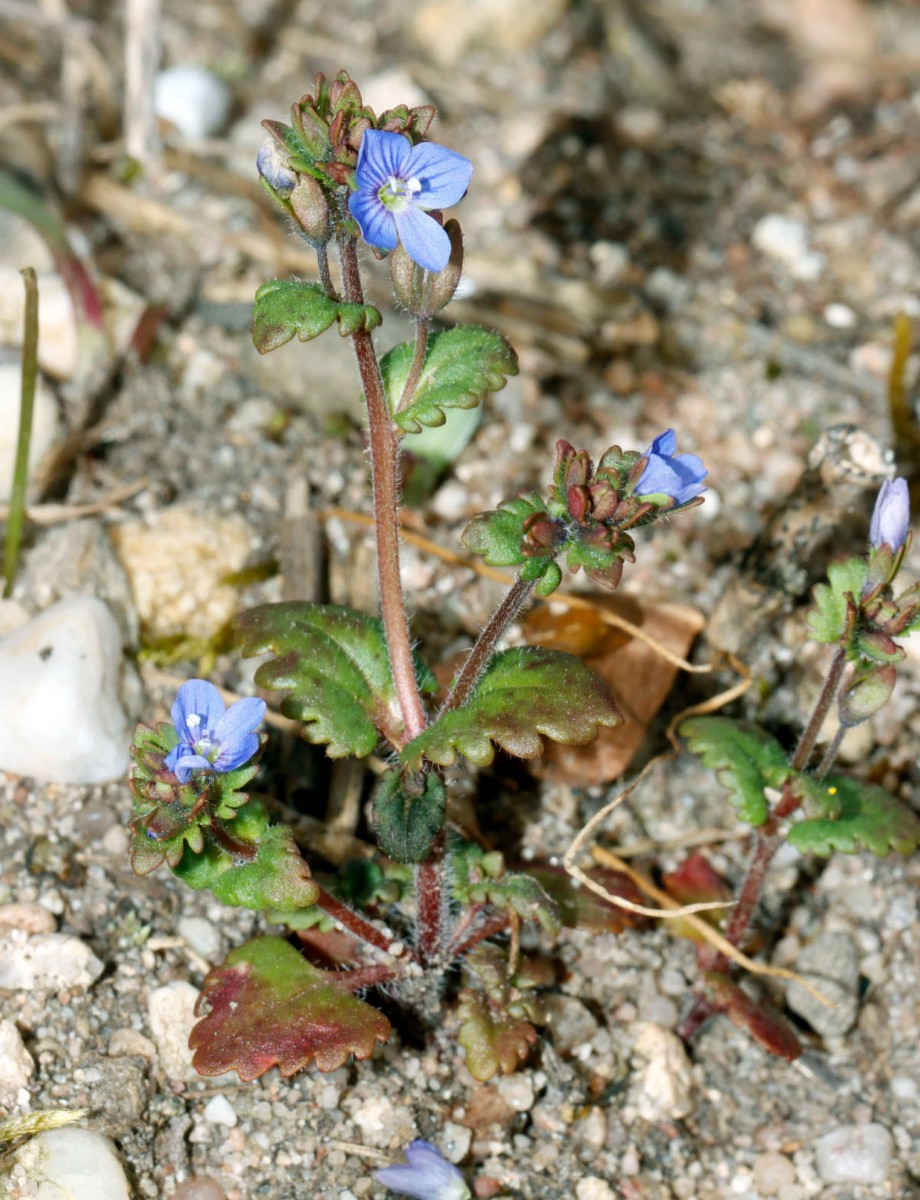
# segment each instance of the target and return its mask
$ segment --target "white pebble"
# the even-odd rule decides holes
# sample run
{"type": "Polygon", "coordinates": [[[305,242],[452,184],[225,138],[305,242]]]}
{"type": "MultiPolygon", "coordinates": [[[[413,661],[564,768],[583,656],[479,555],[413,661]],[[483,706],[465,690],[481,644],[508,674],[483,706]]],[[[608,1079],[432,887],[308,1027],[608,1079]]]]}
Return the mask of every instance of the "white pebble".
{"type": "Polygon", "coordinates": [[[14,1172],[24,1169],[26,1180],[35,1190],[28,1193],[41,1198],[65,1198],[69,1200],[131,1200],[128,1184],[112,1142],[101,1134],[81,1128],[68,1127],[37,1134],[18,1151],[14,1161],[14,1172]]]}
{"type": "Polygon", "coordinates": [[[637,1023],[635,1027],[635,1052],[637,1057],[645,1062],[638,1073],[636,1102],[641,1118],[651,1121],[673,1120],[685,1117],[693,1110],[691,1068],[682,1041],[673,1033],[652,1023],[637,1023]]]}
{"type": "Polygon", "coordinates": [[[129,764],[129,728],[118,697],[118,675],[121,662],[121,638],[114,618],[106,605],[94,597],[80,596],[59,602],[0,642],[0,769],[49,781],[75,784],[105,782],[126,774],[129,764]]]}
{"type": "Polygon", "coordinates": [[[575,1193],[577,1200],[616,1200],[614,1192],[608,1183],[599,1177],[589,1176],[581,1179],[576,1185],[575,1193]]]}
{"type": "Polygon", "coordinates": [[[784,214],[774,213],[763,216],[752,232],[752,242],[756,249],[783,264],[795,278],[802,280],[814,280],[822,273],[825,263],[824,256],[809,250],[807,230],[803,223],[784,214]]]}
{"type": "Polygon", "coordinates": [[[833,328],[842,329],[851,329],[856,325],[857,319],[855,312],[849,306],[838,302],[827,304],[823,313],[825,322],[833,328]]]}
{"type": "Polygon", "coordinates": [[[211,1099],[205,1107],[203,1113],[205,1120],[212,1124],[221,1125],[231,1128],[235,1127],[238,1122],[237,1114],[228,1100],[222,1095],[217,1095],[211,1099]]]}
{"type": "MultiPolygon", "coordinates": [[[[0,503],[7,503],[10,499],[18,436],[21,393],[21,364],[16,363],[0,363],[0,503]]],[[[49,388],[40,377],[36,381],[32,427],[29,455],[29,478],[34,479],[40,464],[59,437],[60,423],[56,402],[49,388]]]]}
{"type": "Polygon", "coordinates": [[[38,934],[30,937],[16,931],[0,935],[0,989],[32,991],[88,988],[101,974],[105,966],[79,938],[57,933],[38,934]]]}
{"type": "Polygon", "coordinates": [[[472,1130],[454,1122],[446,1122],[443,1128],[440,1139],[443,1150],[444,1157],[449,1161],[456,1164],[462,1162],[469,1151],[472,1139],[472,1130]]]}
{"type": "Polygon", "coordinates": [[[878,1124],[870,1123],[863,1125],[842,1126],[819,1138],[815,1147],[818,1173],[825,1183],[883,1184],[887,1178],[893,1153],[893,1140],[889,1130],[878,1124]]]}
{"type": "Polygon", "coordinates": [[[198,1078],[191,1064],[192,1053],[188,1046],[189,1035],[195,1022],[194,1009],[198,993],[192,985],[184,981],[176,980],[151,992],[148,1001],[148,1019],[163,1071],[169,1079],[187,1079],[198,1078]]]}
{"type": "Polygon", "coordinates": [[[26,1049],[16,1025],[11,1021],[3,1019],[0,1022],[0,1095],[7,1099],[14,1096],[22,1089],[26,1087],[34,1071],[34,1061],[26,1049]]]}
{"type": "Polygon", "coordinates": [[[158,73],[154,86],[154,111],[160,119],[169,123],[184,137],[190,140],[201,140],[216,136],[223,130],[231,111],[232,96],[227,86],[212,73],[198,66],[189,65],[173,67],[158,73]]]}
{"type": "Polygon", "coordinates": [[[210,963],[215,963],[221,959],[223,950],[223,943],[220,933],[212,923],[204,918],[189,916],[180,919],[177,924],[177,933],[186,941],[193,951],[210,963]]]}
{"type": "Polygon", "coordinates": [[[796,1168],[788,1157],[776,1152],[767,1152],[758,1157],[753,1166],[753,1177],[757,1191],[764,1196],[776,1195],[786,1186],[794,1184],[796,1180],[796,1168]]]}
{"type": "Polygon", "coordinates": [[[526,1075],[512,1075],[498,1079],[496,1083],[496,1089],[509,1107],[518,1112],[525,1112],[530,1110],[533,1106],[535,1099],[533,1084],[531,1078],[526,1075]]]}

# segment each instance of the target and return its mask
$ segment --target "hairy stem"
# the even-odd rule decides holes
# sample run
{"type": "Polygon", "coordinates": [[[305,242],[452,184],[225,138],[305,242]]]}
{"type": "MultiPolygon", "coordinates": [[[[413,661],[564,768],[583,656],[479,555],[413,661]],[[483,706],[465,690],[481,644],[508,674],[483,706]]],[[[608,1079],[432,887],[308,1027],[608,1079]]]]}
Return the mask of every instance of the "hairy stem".
{"type": "Polygon", "coordinates": [[[527,600],[535,583],[518,578],[512,586],[473,646],[441,710],[441,715],[462,707],[467,701],[494,654],[498,643],[527,600]]]}
{"type": "Polygon", "coordinates": [[[846,663],[846,656],[843,648],[838,648],[809,721],[801,737],[791,764],[792,769],[799,772],[805,770],[811,757],[817,738],[839,689],[846,663]]]}
{"type": "MultiPolygon", "coordinates": [[[[400,574],[398,512],[398,443],[387,401],[371,336],[366,330],[358,330],[352,337],[368,411],[374,511],[381,607],[389,658],[407,741],[421,733],[425,726],[425,716],[416,678],[400,574]]],[[[351,303],[363,304],[363,294],[354,239],[343,234],[339,240],[346,300],[351,303]]]]}
{"type": "Polygon", "coordinates": [[[427,352],[429,328],[430,324],[429,319],[424,317],[417,317],[415,323],[416,331],[413,360],[396,411],[401,412],[410,405],[414,397],[424,365],[427,352]]]}
{"type": "Polygon", "coordinates": [[[331,274],[329,263],[328,250],[326,246],[321,246],[316,249],[319,275],[322,285],[328,297],[336,302],[339,298],[331,274]]]}
{"type": "Polygon", "coordinates": [[[444,933],[444,835],[443,829],[436,842],[431,858],[417,867],[415,880],[416,892],[416,953],[423,966],[432,966],[438,964],[442,957],[444,933]]]}
{"type": "Polygon", "coordinates": [[[509,925],[509,917],[507,913],[498,913],[482,924],[461,942],[451,947],[451,958],[460,958],[481,942],[506,930],[509,925]]]}
{"type": "Polygon", "coordinates": [[[28,476],[28,461],[32,430],[35,388],[37,373],[38,321],[38,289],[36,273],[32,267],[21,270],[25,288],[25,306],[21,377],[20,412],[18,436],[4,552],[4,598],[9,598],[12,593],[19,556],[24,519],[28,476]]]}
{"type": "Polygon", "coordinates": [[[394,939],[386,935],[365,919],[324,889],[320,888],[320,895],[316,904],[320,908],[340,924],[362,940],[374,946],[385,953],[390,954],[394,939]]]}
{"type": "Polygon", "coordinates": [[[351,992],[388,982],[398,977],[398,972],[391,967],[381,964],[373,964],[355,968],[351,970],[342,970],[325,973],[325,982],[330,983],[344,991],[351,992]]]}

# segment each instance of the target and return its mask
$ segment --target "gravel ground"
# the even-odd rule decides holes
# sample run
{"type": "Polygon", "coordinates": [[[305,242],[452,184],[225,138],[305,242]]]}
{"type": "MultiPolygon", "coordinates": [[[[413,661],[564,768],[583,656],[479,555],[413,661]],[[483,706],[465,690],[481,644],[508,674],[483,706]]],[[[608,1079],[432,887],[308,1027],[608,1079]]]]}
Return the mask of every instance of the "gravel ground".
{"type": "MultiPolygon", "coordinates": [[[[437,138],[475,160],[474,184],[460,212],[468,250],[466,291],[448,314],[502,329],[520,352],[522,373],[491,400],[485,421],[421,516],[428,537],[452,550],[468,516],[546,475],[557,436],[599,451],[613,442],[642,447],[667,425],[710,466],[712,490],[701,508],[644,539],[623,587],[647,602],[677,599],[715,618],[697,650],[701,660],[732,638],[761,685],[745,701],[777,719],[814,694],[822,662],[802,641],[808,590],[831,554],[859,547],[875,487],[826,485],[817,497],[821,530],[798,574],[743,617],[736,598],[788,555],[778,532],[815,443],[843,421],[864,431],[872,475],[890,447],[903,474],[916,466],[891,431],[887,383],[896,315],[916,321],[920,206],[920,13],[912,3],[813,3],[726,5],[713,0],[508,0],[500,5],[342,1],[327,13],[310,0],[183,6],[167,0],[161,22],[164,63],[198,63],[226,82],[232,108],[206,136],[167,133],[160,163],[132,185],[122,163],[122,20],[105,4],[80,4],[61,37],[63,5],[0,6],[0,158],[64,207],[110,304],[111,345],[77,367],[66,356],[67,314],[46,366],[68,434],[42,499],[100,508],[80,521],[35,526],[4,629],[63,596],[91,592],[111,605],[128,652],[122,684],[132,717],[163,718],[177,681],[201,668],[201,646],[235,609],[286,595],[285,575],[257,570],[236,589],[219,584],[227,570],[289,560],[293,490],[305,473],[315,508],[366,509],[366,462],[348,346],[334,339],[257,358],[246,333],[252,294],[265,277],[310,271],[252,179],[262,117],[281,117],[318,71],[347,67],[377,107],[427,96],[442,109],[437,138]],[[139,641],[161,648],[181,636],[200,639],[187,660],[134,666],[139,641]],[[150,305],[161,319],[152,355],[130,351],[129,332],[150,305]],[[158,573],[153,532],[167,520],[171,553],[158,573]]],[[[162,872],[135,880],[126,861],[129,791],[123,782],[77,787],[0,774],[0,1115],[86,1106],[85,1127],[111,1138],[133,1195],[201,1200],[384,1197],[372,1174],[420,1135],[461,1165],[476,1195],[575,1200],[920,1197],[920,955],[916,933],[917,859],[777,860],[765,897],[766,948],[778,965],[815,971],[839,982],[837,1023],[798,1021],[807,1051],[794,1066],[770,1057],[724,1019],[712,1022],[686,1053],[674,1032],[694,982],[694,945],[657,928],[567,936],[556,950],[565,970],[548,1032],[523,1072],[483,1086],[470,1078],[447,1030],[422,1050],[395,1037],[371,1059],[326,1075],[199,1080],[184,1048],[196,991],[209,967],[266,922],[192,893],[162,872]]],[[[698,828],[728,831],[706,850],[719,872],[737,882],[747,855],[725,801],[693,759],[660,764],[606,827],[609,845],[654,844],[643,870],[673,869],[698,828]]],[[[559,857],[612,789],[537,781],[506,761],[479,781],[503,850],[559,857]]],[[[409,546],[404,569],[421,630],[446,657],[469,641],[499,593],[494,585],[409,546]]],[[[890,707],[844,755],[910,801],[917,781],[920,651],[912,648],[890,707]]],[[[370,604],[365,533],[340,520],[327,523],[326,558],[332,598],[370,604]]],[[[308,817],[324,816],[315,760],[290,748],[269,758],[269,774],[308,817]]],[[[54,266],[23,222],[0,213],[0,270],[54,266]]],[[[41,1196],[18,1143],[0,1163],[0,1196],[41,1196]]],[[[245,692],[252,667],[220,651],[205,664],[215,680],[245,692]]],[[[667,717],[716,688],[679,680],[667,717]]],[[[402,339],[399,315],[386,308],[381,345],[402,339]]],[[[662,722],[653,725],[635,764],[662,748],[662,722]]]]}

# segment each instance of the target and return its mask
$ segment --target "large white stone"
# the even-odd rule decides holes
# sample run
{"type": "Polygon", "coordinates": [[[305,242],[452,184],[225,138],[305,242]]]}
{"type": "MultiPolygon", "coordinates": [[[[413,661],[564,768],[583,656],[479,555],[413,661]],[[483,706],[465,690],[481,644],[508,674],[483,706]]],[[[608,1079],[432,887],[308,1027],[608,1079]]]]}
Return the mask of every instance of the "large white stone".
{"type": "Polygon", "coordinates": [[[10,1020],[0,1019],[0,1097],[8,1100],[28,1085],[29,1080],[34,1072],[34,1061],[26,1049],[16,1025],[10,1020]]]}
{"type": "MultiPolygon", "coordinates": [[[[18,437],[21,390],[21,365],[17,362],[0,363],[0,503],[6,504],[10,498],[18,437]]],[[[49,389],[39,376],[36,383],[29,455],[29,478],[33,478],[38,467],[58,438],[61,429],[56,402],[49,389]]]]}
{"type": "Polygon", "coordinates": [[[216,136],[224,128],[232,106],[232,96],[226,84],[206,69],[193,65],[181,65],[166,69],[157,75],[154,86],[154,109],[157,116],[172,125],[184,137],[194,141],[216,136]]]}
{"type": "Polygon", "coordinates": [[[67,1127],[41,1133],[29,1140],[16,1154],[12,1171],[14,1187],[20,1179],[30,1185],[28,1195],[36,1200],[131,1200],[128,1183],[112,1142],[99,1133],[79,1128],[67,1127]]]}
{"type": "Polygon", "coordinates": [[[0,770],[49,781],[79,784],[103,782],[125,775],[129,765],[130,730],[117,691],[122,644],[116,622],[106,606],[95,597],[76,597],[57,603],[0,642],[0,770]]]}
{"type": "Polygon", "coordinates": [[[30,937],[18,929],[0,933],[0,989],[32,991],[87,988],[103,973],[104,966],[87,944],[76,937],[59,933],[38,934],[30,937]]]}

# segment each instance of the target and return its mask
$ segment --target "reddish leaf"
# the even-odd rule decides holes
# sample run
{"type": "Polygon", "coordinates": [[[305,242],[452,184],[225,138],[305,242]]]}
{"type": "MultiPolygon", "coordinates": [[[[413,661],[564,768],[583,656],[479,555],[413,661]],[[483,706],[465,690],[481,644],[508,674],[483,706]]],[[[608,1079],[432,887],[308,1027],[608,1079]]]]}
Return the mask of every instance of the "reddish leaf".
{"type": "Polygon", "coordinates": [[[704,978],[710,1000],[721,1008],[733,1023],[749,1032],[754,1039],[769,1052],[791,1062],[802,1054],[802,1045],[791,1026],[770,1004],[757,1001],[721,972],[706,972],[704,978]]]}
{"type": "MultiPolygon", "coordinates": [[[[557,907],[562,924],[569,928],[581,928],[596,932],[620,933],[623,929],[634,927],[643,921],[640,916],[610,903],[586,887],[579,886],[563,868],[544,863],[527,865],[524,870],[538,881],[557,907]]],[[[643,896],[628,877],[621,872],[604,868],[592,868],[586,873],[611,894],[638,903],[644,903],[643,896]]]]}
{"type": "Polygon", "coordinates": [[[361,1060],[371,1056],[377,1041],[387,1041],[391,1028],[384,1015],[342,989],[329,974],[312,965],[281,937],[259,936],[230,953],[225,962],[208,973],[194,1012],[203,1018],[195,1025],[189,1038],[195,1069],[208,1077],[235,1069],[243,1080],[252,1080],[277,1064],[283,1076],[293,1075],[313,1059],[320,1071],[331,1071],[341,1067],[352,1053],[361,1060]]]}

